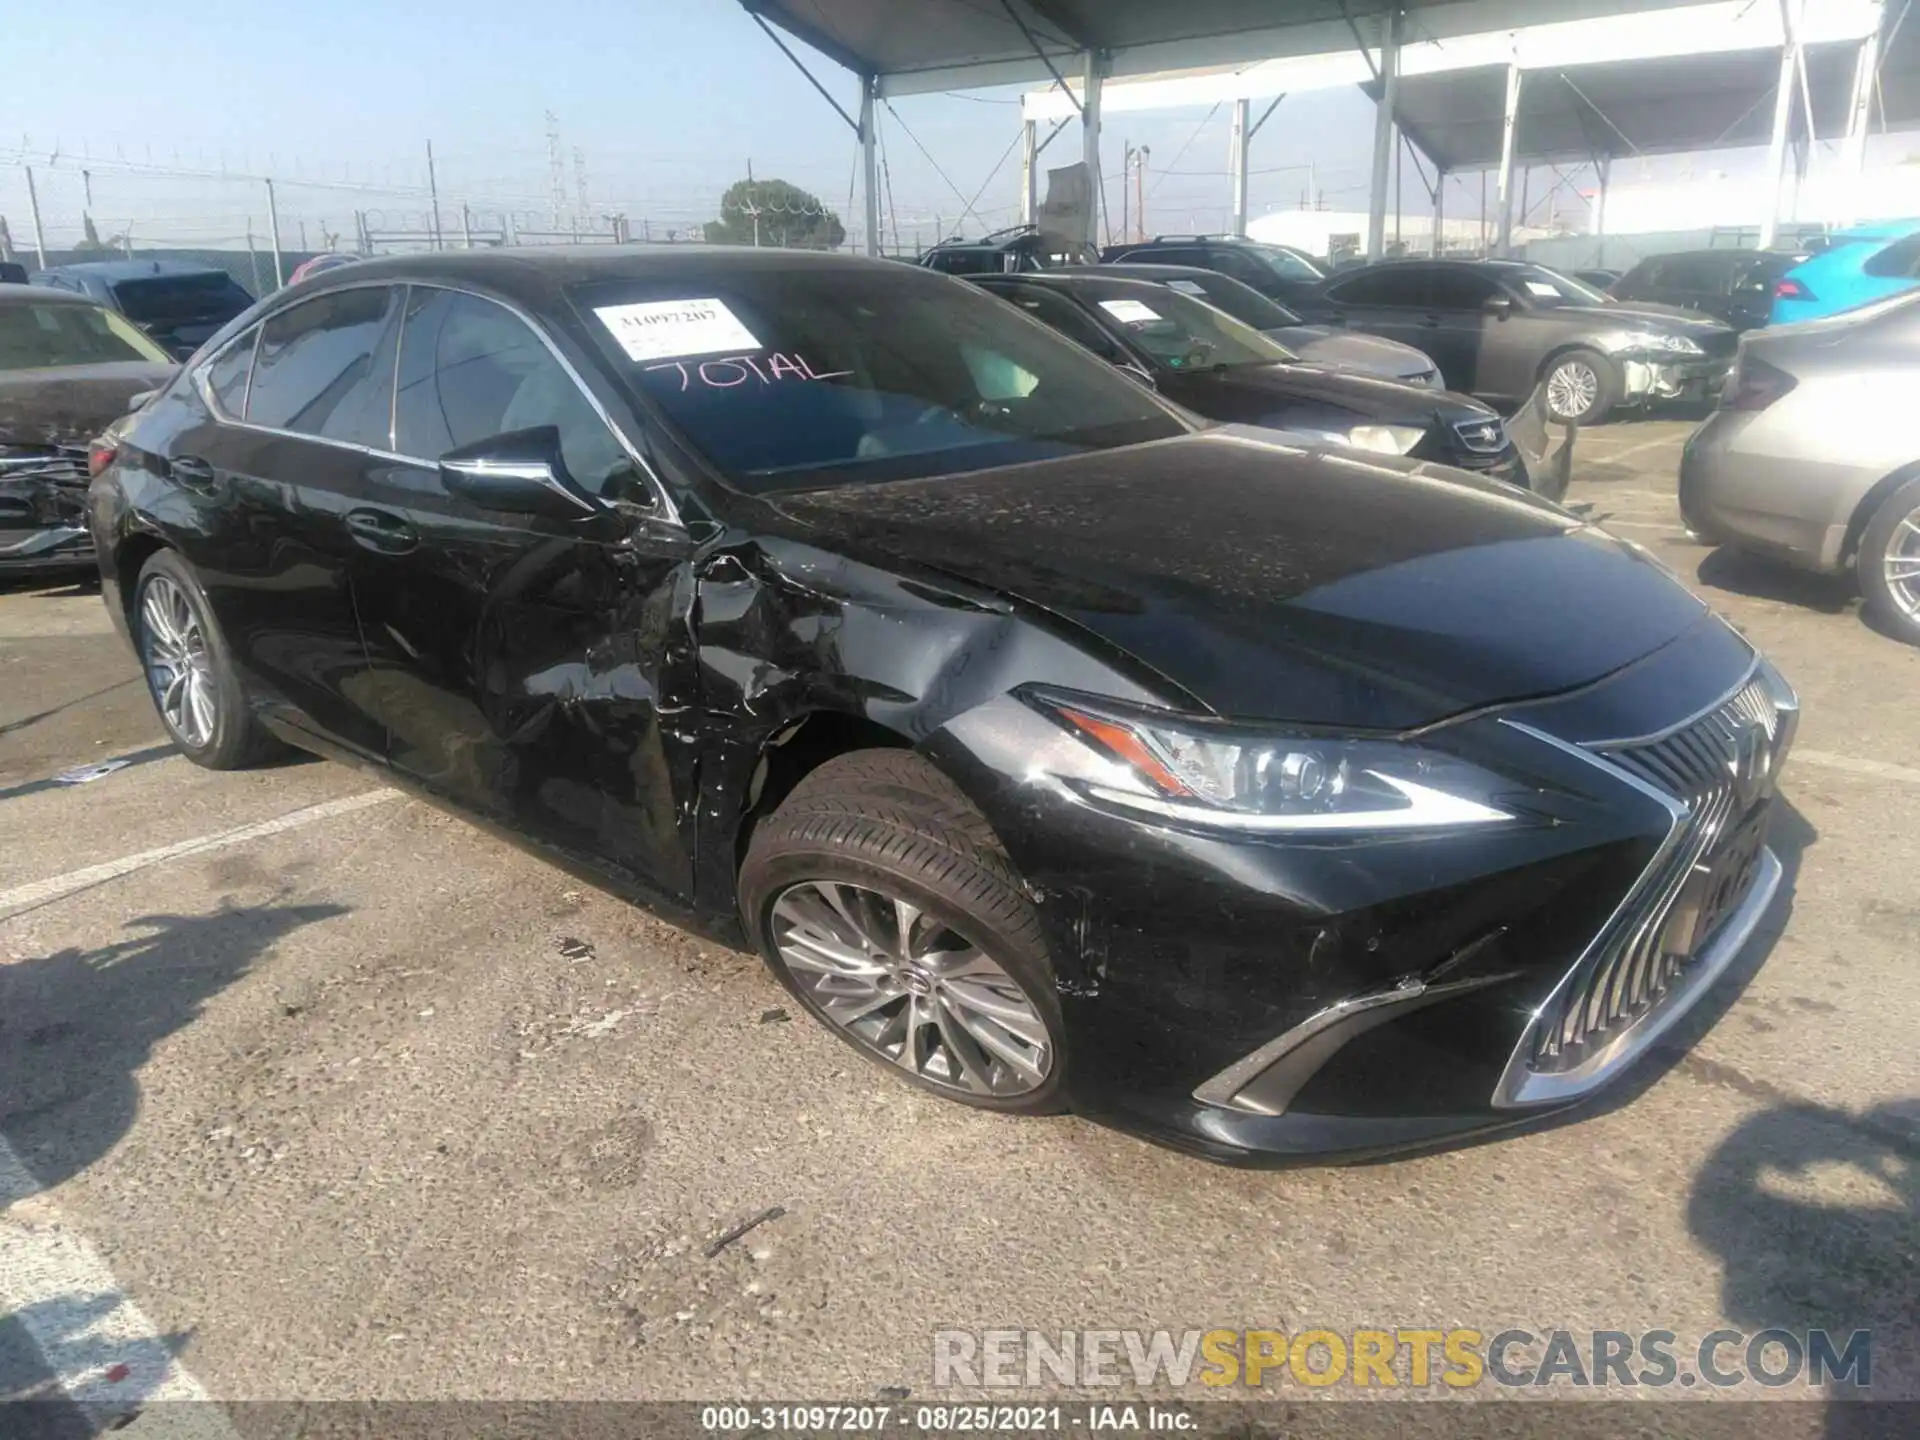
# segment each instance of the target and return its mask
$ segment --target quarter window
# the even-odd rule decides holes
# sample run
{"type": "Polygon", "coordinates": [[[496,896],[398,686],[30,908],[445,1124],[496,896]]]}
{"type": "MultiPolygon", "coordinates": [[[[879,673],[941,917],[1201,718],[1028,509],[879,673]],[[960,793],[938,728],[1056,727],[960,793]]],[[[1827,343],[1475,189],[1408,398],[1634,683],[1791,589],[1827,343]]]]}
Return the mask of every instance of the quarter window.
{"type": "Polygon", "coordinates": [[[359,287],[327,293],[291,307],[269,318],[262,327],[245,416],[253,424],[382,449],[390,449],[393,330],[389,316],[396,291],[389,287],[359,287]]]}
{"type": "Polygon", "coordinates": [[[245,417],[247,385],[259,331],[255,327],[229,343],[206,367],[204,373],[205,384],[219,410],[226,416],[237,419],[245,417]]]}
{"type": "Polygon", "coordinates": [[[396,449],[407,455],[434,459],[455,448],[511,432],[551,425],[558,429],[562,459],[574,480],[593,493],[610,494],[638,486],[631,459],[576,383],[527,324],[503,306],[477,296],[444,289],[415,287],[408,303],[400,347],[395,432],[396,449]]]}

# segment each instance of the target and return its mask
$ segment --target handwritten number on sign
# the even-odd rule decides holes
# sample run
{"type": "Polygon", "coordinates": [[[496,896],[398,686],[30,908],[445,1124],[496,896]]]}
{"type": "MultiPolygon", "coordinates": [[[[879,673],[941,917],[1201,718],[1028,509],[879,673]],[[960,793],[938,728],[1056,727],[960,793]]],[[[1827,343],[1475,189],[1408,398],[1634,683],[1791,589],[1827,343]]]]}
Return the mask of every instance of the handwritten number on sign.
{"type": "Polygon", "coordinates": [[[753,356],[744,355],[723,357],[699,362],[671,361],[643,366],[645,372],[675,370],[680,378],[680,391],[684,393],[697,381],[706,387],[725,389],[736,388],[757,379],[761,387],[793,379],[822,381],[851,375],[852,371],[816,372],[802,356],[775,352],[766,357],[764,366],[753,356]]]}

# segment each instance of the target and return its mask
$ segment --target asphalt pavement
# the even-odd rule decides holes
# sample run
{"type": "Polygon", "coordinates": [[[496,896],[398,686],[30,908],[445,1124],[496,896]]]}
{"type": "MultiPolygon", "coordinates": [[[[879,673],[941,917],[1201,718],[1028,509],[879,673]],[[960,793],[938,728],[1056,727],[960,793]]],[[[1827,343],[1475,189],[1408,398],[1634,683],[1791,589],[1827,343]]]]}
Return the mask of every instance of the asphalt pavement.
{"type": "Polygon", "coordinates": [[[0,1397],[68,1395],[112,1413],[150,1400],[935,1397],[935,1330],[1472,1328],[1481,1331],[1873,1329],[1873,1394],[1920,1397],[1920,831],[1920,654],[1868,629],[1848,588],[1702,549],[1681,532],[1672,492],[1685,421],[1613,425],[1582,435],[1572,496],[1661,559],[1764,647],[1801,691],[1805,715],[1775,837],[1790,881],[1757,946],[1672,1047],[1577,1123],[1395,1164],[1271,1173],[1216,1168],[1069,1117],[1012,1122],[940,1103],[888,1078],[799,1014],[756,959],[689,937],[357,772],[315,760],[216,776],[171,755],[96,592],[15,586],[0,597],[0,1204],[0,1397]],[[55,778],[115,758],[128,764],[78,784],[55,778]]]}

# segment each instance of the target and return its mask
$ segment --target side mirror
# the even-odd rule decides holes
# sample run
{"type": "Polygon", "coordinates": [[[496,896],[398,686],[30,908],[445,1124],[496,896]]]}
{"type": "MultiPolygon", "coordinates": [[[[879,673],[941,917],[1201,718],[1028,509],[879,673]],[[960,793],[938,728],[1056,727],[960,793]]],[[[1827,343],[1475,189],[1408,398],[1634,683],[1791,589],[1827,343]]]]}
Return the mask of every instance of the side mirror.
{"type": "Polygon", "coordinates": [[[558,428],[550,425],[500,434],[447,452],[437,463],[442,482],[448,491],[486,509],[563,520],[581,520],[601,513],[605,508],[600,501],[583,490],[568,473],[561,455],[558,428]]]}
{"type": "Polygon", "coordinates": [[[1514,312],[1514,302],[1510,296],[1501,294],[1492,296],[1484,302],[1483,309],[1486,314],[1498,320],[1505,320],[1514,312]]]}

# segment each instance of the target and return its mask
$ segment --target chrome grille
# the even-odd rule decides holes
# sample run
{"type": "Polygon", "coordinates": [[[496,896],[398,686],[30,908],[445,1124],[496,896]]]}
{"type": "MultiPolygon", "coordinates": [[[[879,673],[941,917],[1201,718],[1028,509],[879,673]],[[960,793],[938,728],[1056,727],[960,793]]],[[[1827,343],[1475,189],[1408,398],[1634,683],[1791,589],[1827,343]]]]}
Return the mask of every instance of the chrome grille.
{"type": "Polygon", "coordinates": [[[49,447],[29,450],[24,448],[0,447],[0,480],[48,480],[58,483],[86,485],[89,479],[86,450],[70,447],[49,447]]]}
{"type": "MultiPolygon", "coordinates": [[[[1789,739],[1787,716],[1765,674],[1758,674],[1725,701],[1673,732],[1640,740],[1594,745],[1586,748],[1653,788],[1675,805],[1676,819],[1669,836],[1633,891],[1552,1001],[1534,1030],[1530,1064],[1538,1072],[1578,1067],[1592,1050],[1658,1007],[1687,966],[1704,932],[1732,906],[1723,902],[1715,914],[1700,915],[1696,903],[1683,905],[1690,881],[1707,875],[1719,852],[1770,787],[1771,776],[1789,739]]],[[[1744,874],[1733,878],[1736,887],[1747,882],[1744,874]]]]}

